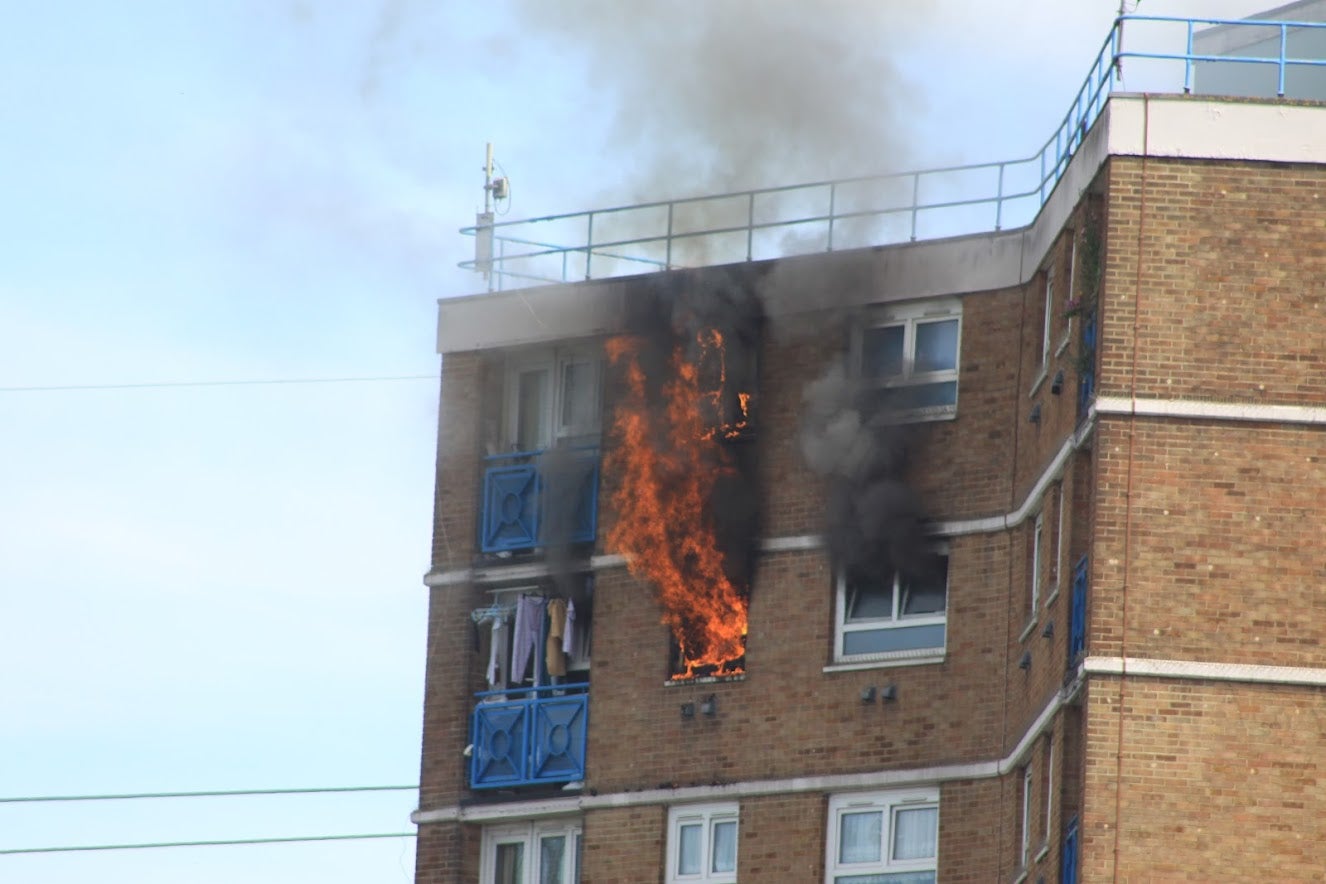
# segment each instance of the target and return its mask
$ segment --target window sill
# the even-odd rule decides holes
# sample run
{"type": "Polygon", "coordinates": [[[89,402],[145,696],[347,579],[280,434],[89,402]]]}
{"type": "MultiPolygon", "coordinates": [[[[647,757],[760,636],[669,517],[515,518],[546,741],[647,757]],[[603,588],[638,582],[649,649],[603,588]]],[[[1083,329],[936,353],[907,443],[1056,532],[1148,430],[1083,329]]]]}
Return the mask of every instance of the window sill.
{"type": "Polygon", "coordinates": [[[1034,398],[1048,377],[1049,362],[1048,358],[1041,366],[1037,377],[1032,384],[1027,398],[1034,398]]]}
{"type": "Polygon", "coordinates": [[[1025,642],[1035,629],[1037,625],[1038,619],[1034,616],[1027,624],[1019,636],[1018,640],[1020,643],[1025,642]]]}
{"type": "Polygon", "coordinates": [[[939,664],[945,662],[945,655],[942,651],[933,655],[886,659],[854,662],[850,661],[835,662],[822,668],[822,672],[826,673],[843,672],[920,665],[939,664]]]}

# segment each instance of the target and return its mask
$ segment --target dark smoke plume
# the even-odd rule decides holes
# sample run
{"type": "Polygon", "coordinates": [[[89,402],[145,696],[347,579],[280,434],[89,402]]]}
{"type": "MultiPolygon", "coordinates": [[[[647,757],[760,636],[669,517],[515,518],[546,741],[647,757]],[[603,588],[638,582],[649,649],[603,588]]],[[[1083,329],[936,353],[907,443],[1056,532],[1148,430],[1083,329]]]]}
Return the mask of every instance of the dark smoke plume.
{"type": "Polygon", "coordinates": [[[828,479],[827,541],[833,561],[850,576],[868,577],[898,571],[914,575],[926,574],[934,563],[926,548],[925,518],[919,498],[904,480],[908,456],[908,427],[894,423],[886,412],[871,407],[868,400],[846,376],[841,367],[835,366],[823,377],[807,386],[803,394],[803,409],[799,443],[808,467],[828,479]]]}

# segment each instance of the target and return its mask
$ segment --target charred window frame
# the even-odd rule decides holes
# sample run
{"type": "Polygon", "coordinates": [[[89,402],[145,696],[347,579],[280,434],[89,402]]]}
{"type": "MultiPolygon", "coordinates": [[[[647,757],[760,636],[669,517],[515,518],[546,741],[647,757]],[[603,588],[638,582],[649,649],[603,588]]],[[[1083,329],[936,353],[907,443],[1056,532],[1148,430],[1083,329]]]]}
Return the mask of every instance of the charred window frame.
{"type": "Polygon", "coordinates": [[[485,884],[539,884],[544,881],[579,882],[582,850],[582,829],[580,821],[555,820],[546,822],[494,825],[483,828],[479,880],[485,884]]]}
{"type": "Polygon", "coordinates": [[[504,442],[513,451],[536,451],[562,444],[591,444],[597,441],[601,428],[602,360],[597,348],[585,345],[516,352],[508,356],[504,385],[504,442]]]}
{"type": "Polygon", "coordinates": [[[853,337],[851,364],[854,376],[859,380],[873,406],[903,420],[918,421],[951,419],[956,416],[961,347],[961,301],[952,297],[890,306],[870,315],[856,326],[853,337]]]}
{"type": "Polygon", "coordinates": [[[836,581],[834,662],[841,664],[901,664],[930,662],[942,659],[946,651],[949,559],[947,547],[936,550],[934,572],[926,575],[910,575],[897,571],[866,578],[850,576],[840,569],[836,581]]]}
{"type": "Polygon", "coordinates": [[[826,884],[874,881],[905,881],[909,884],[932,884],[936,881],[939,825],[939,789],[932,787],[907,791],[843,794],[831,796],[829,803],[829,831],[826,840],[826,884]]]}
{"type": "Polygon", "coordinates": [[[666,884],[682,884],[689,881],[698,884],[735,884],[737,879],[739,808],[735,802],[705,805],[682,805],[669,810],[666,884]]]}

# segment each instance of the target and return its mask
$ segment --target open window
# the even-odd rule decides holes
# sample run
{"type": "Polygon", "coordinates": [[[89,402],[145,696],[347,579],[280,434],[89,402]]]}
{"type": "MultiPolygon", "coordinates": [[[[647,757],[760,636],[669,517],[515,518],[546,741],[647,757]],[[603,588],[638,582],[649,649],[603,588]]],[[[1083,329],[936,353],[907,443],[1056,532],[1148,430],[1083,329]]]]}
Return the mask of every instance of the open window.
{"type": "Polygon", "coordinates": [[[946,298],[891,306],[873,314],[856,329],[853,350],[854,373],[867,392],[873,406],[906,420],[933,420],[956,416],[961,332],[961,302],[955,299],[946,298]]]}
{"type": "Polygon", "coordinates": [[[924,573],[908,574],[897,570],[873,575],[840,575],[837,581],[835,647],[835,663],[906,661],[942,658],[945,653],[948,585],[948,554],[939,554],[932,557],[930,566],[924,573]]]}

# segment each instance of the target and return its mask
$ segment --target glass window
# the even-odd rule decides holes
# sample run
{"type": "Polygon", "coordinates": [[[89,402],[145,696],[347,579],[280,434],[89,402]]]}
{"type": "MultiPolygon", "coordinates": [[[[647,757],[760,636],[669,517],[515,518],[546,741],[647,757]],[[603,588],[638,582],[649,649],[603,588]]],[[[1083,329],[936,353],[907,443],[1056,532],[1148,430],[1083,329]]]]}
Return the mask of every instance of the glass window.
{"type": "Polygon", "coordinates": [[[733,884],[737,881],[738,821],[738,808],[735,803],[679,806],[669,810],[669,845],[667,879],[668,884],[680,882],[700,882],[704,884],[733,884]]]}
{"type": "Polygon", "coordinates": [[[905,325],[895,325],[867,329],[863,332],[862,373],[865,378],[884,379],[900,376],[903,372],[904,357],[905,325]]]}
{"type": "Polygon", "coordinates": [[[518,823],[489,826],[483,829],[480,880],[484,884],[577,884],[579,878],[580,822],[548,821],[539,823],[518,823]]]}
{"type": "Polygon", "coordinates": [[[496,884],[524,884],[523,869],[523,843],[505,843],[497,845],[496,851],[496,869],[495,878],[496,884]]]}
{"type": "Polygon", "coordinates": [[[835,659],[848,662],[942,654],[946,645],[947,555],[937,555],[929,573],[914,575],[886,573],[876,577],[840,577],[838,584],[838,619],[836,631],[835,659]]]}
{"type": "Polygon", "coordinates": [[[935,884],[937,872],[938,842],[938,788],[870,793],[849,793],[831,796],[829,806],[830,829],[827,848],[826,883],[831,884],[935,884]]]}
{"type": "Polygon", "coordinates": [[[545,368],[519,372],[517,380],[517,406],[515,440],[518,450],[525,451],[543,448],[547,443],[547,426],[548,372],[545,368]]]}
{"type": "Polygon", "coordinates": [[[874,862],[880,859],[882,840],[883,812],[879,811],[844,813],[841,818],[841,833],[839,859],[841,863],[851,863],[874,862]]]}
{"type": "Polygon", "coordinates": [[[956,368],[958,347],[958,320],[946,320],[938,322],[919,322],[916,327],[916,342],[915,373],[946,371],[956,368]]]}
{"type": "Polygon", "coordinates": [[[951,416],[956,410],[960,339],[960,302],[951,299],[891,307],[880,314],[877,323],[860,328],[856,339],[858,375],[867,387],[866,406],[918,419],[951,416]]]}

